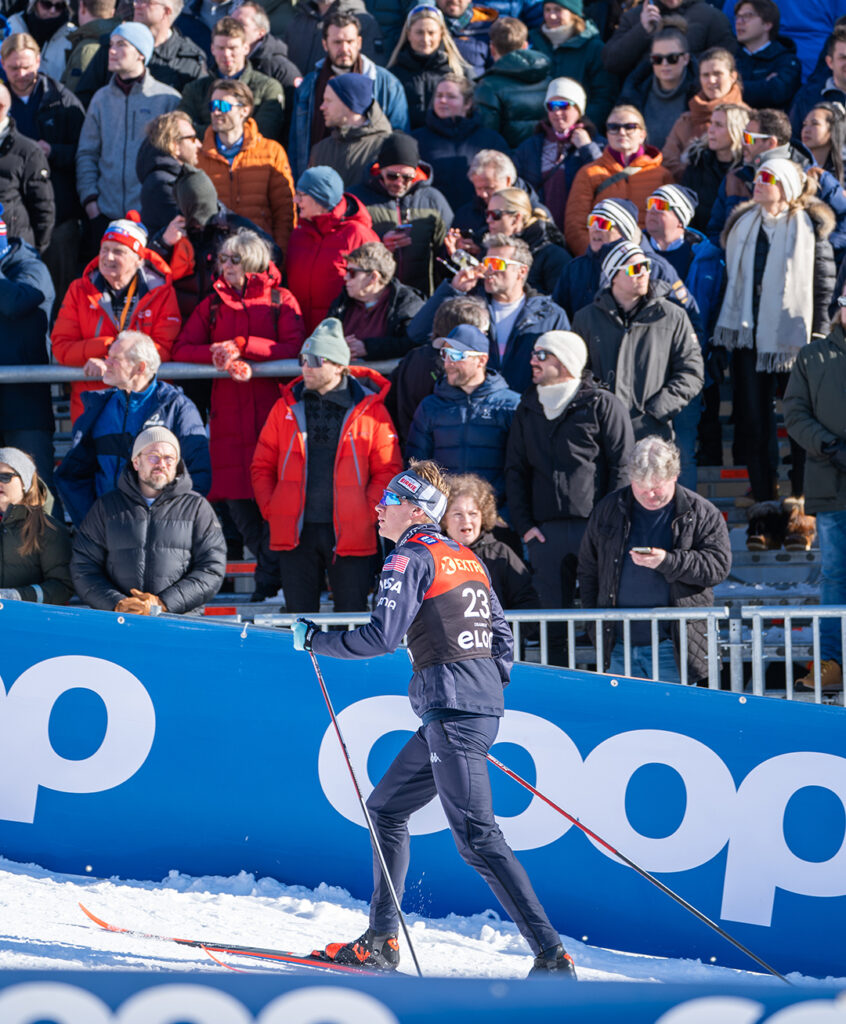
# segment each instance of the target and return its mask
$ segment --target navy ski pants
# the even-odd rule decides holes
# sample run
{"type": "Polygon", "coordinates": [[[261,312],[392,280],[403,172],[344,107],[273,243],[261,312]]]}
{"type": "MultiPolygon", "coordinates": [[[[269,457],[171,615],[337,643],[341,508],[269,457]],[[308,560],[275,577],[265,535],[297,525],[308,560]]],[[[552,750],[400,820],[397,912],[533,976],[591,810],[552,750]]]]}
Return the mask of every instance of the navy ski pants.
{"type": "MultiPolygon", "coordinates": [[[[507,844],[494,818],[488,764],[485,757],[497,734],[500,719],[492,716],[476,716],[435,721],[422,726],[406,744],[366,801],[398,896],[401,902],[409,860],[409,836],[407,824],[409,816],[437,795],[443,805],[459,854],[484,878],[535,954],[561,943],[560,937],[543,910],[526,873],[507,844]]],[[[399,919],[378,861],[374,854],[374,891],[371,903],[370,926],[378,934],[396,934],[399,919]]]]}

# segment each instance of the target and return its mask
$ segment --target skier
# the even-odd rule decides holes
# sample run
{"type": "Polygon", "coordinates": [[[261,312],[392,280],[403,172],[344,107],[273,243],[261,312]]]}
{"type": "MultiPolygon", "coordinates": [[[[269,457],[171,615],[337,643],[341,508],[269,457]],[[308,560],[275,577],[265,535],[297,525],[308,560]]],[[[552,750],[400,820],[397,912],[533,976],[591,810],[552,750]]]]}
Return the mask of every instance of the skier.
{"type": "MultiPolygon", "coordinates": [[[[503,687],[507,684],[513,660],[513,638],[492,588],[488,573],[470,549],[444,536],[439,525],[447,506],[448,486],[436,462],[412,460],[410,469],[393,476],[376,507],[379,533],[397,545],[382,566],[378,601],[368,624],[346,632],[323,632],[306,618],[294,623],[294,648],[341,658],[369,658],[396,650],[405,635],[414,670],[409,689],[413,710],[423,721],[366,801],[396,891],[401,901],[409,859],[408,817],[438,794],[461,857],[485,879],[536,955],[530,976],[548,973],[575,980],[575,967],[539,902],[526,873],[507,844],[494,818],[486,757],[504,713],[503,687]]],[[[378,861],[374,855],[374,885],[368,929],[357,941],[327,945],[324,955],[336,962],[392,971],[399,965],[398,914],[378,861]]]]}

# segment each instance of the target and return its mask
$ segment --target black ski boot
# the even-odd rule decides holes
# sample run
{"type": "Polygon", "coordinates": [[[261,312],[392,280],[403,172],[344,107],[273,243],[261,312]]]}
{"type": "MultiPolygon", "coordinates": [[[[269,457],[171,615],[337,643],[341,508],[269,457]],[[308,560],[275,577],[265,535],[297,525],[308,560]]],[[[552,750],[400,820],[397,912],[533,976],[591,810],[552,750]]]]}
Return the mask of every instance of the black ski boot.
{"type": "Polygon", "coordinates": [[[563,946],[559,944],[544,951],[535,958],[533,966],[529,973],[528,977],[540,977],[546,975],[553,975],[562,979],[577,980],[573,959],[564,951],[563,946]]]}
{"type": "Polygon", "coordinates": [[[376,935],[370,927],[366,932],[355,941],[348,943],[333,943],[326,946],[324,955],[335,963],[369,968],[374,970],[395,971],[400,961],[397,935],[376,935]]]}

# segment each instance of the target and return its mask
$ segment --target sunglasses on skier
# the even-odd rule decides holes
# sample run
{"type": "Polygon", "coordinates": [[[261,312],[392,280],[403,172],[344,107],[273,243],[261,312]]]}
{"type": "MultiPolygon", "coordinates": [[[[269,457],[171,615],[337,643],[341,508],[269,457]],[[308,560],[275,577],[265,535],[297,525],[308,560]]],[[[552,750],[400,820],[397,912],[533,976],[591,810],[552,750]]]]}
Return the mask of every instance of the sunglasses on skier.
{"type": "Polygon", "coordinates": [[[402,497],[386,489],[382,493],[381,497],[378,504],[382,506],[399,506],[402,502],[402,497]]]}

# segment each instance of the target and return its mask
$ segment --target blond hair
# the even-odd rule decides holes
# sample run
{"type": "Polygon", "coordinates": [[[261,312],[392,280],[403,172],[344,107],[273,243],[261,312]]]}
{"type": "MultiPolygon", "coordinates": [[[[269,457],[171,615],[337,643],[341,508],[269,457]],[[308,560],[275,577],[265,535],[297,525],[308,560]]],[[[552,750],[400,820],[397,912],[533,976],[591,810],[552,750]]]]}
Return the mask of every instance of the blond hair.
{"type": "Polygon", "coordinates": [[[450,70],[455,73],[467,75],[470,68],[469,64],[465,61],[450,34],[440,9],[426,7],[410,13],[405,22],[398,42],[387,64],[388,68],[394,66],[401,51],[408,41],[408,29],[416,22],[427,18],[438,22],[441,28],[441,45],[444,50],[450,70]]]}

